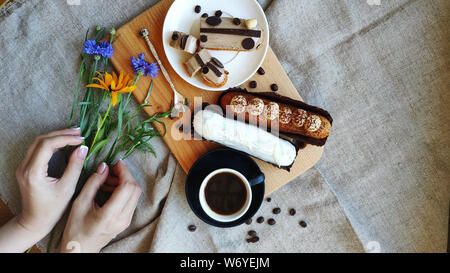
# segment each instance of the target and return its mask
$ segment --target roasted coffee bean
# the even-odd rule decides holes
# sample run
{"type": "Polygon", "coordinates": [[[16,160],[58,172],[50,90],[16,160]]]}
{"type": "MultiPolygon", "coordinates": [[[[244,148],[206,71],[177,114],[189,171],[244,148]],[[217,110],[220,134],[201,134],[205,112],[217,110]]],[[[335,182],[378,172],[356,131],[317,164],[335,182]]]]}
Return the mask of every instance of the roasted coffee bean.
{"type": "Polygon", "coordinates": [[[241,20],[239,18],[235,18],[234,17],[233,22],[235,25],[240,25],[241,24],[241,20]]]}
{"type": "Polygon", "coordinates": [[[224,68],[224,66],[220,60],[216,59],[218,58],[212,57],[211,60],[215,65],[221,68],[224,68]]]}
{"type": "Polygon", "coordinates": [[[252,223],[252,219],[251,218],[247,220],[246,223],[248,225],[250,225],[252,223]]]}
{"type": "Polygon", "coordinates": [[[275,92],[278,91],[278,85],[276,84],[272,84],[271,86],[271,90],[275,92]]]}
{"type": "Polygon", "coordinates": [[[217,10],[215,13],[216,18],[217,17],[221,17],[222,15],[222,11],[221,10],[217,10]]]}
{"type": "Polygon", "coordinates": [[[271,217],[268,221],[268,224],[271,225],[275,225],[276,221],[272,218],[271,217]]]}
{"type": "Polygon", "coordinates": [[[265,74],[265,70],[261,67],[257,70],[257,73],[260,75],[264,75],[265,74]]]}
{"type": "Polygon", "coordinates": [[[184,126],[182,125],[181,124],[178,128],[179,131],[183,131],[184,130],[184,126]]]}
{"type": "Polygon", "coordinates": [[[250,88],[256,88],[257,86],[257,82],[255,81],[251,81],[249,84],[250,88]]]}
{"type": "Polygon", "coordinates": [[[204,13],[200,16],[203,18],[207,18],[208,16],[208,14],[206,13],[204,13]]]}
{"type": "Polygon", "coordinates": [[[302,220],[302,221],[299,222],[299,224],[302,228],[306,228],[307,227],[307,223],[306,222],[302,220]]]}
{"type": "Polygon", "coordinates": [[[279,208],[274,208],[272,212],[275,214],[279,214],[281,211],[281,209],[279,208]]]}
{"type": "Polygon", "coordinates": [[[253,49],[255,45],[255,43],[253,39],[251,38],[245,38],[242,42],[242,47],[247,50],[253,49]]]}
{"type": "Polygon", "coordinates": [[[267,197],[266,200],[267,202],[271,202],[272,199],[269,197],[267,197]]]}
{"type": "Polygon", "coordinates": [[[207,42],[207,40],[208,40],[206,35],[201,35],[200,37],[200,41],[203,42],[207,42]]]}
{"type": "Polygon", "coordinates": [[[258,223],[263,223],[264,221],[264,217],[260,216],[262,217],[258,217],[257,220],[258,223]]]}
{"type": "Polygon", "coordinates": [[[196,226],[194,225],[190,225],[189,224],[188,229],[190,232],[194,232],[196,230],[196,226]]]}
{"type": "Polygon", "coordinates": [[[174,41],[179,39],[179,34],[177,33],[173,33],[172,37],[172,41],[173,39],[174,41]]]}
{"type": "Polygon", "coordinates": [[[220,24],[222,21],[220,17],[213,16],[209,16],[206,20],[205,22],[209,25],[214,26],[220,25],[220,24]]]}
{"type": "Polygon", "coordinates": [[[292,216],[296,214],[296,210],[292,208],[292,209],[289,210],[289,214],[292,216]]]}
{"type": "Polygon", "coordinates": [[[209,68],[205,66],[205,67],[202,68],[202,72],[203,74],[207,74],[209,72],[209,68]]]}
{"type": "Polygon", "coordinates": [[[259,241],[259,237],[257,236],[247,239],[247,242],[250,243],[255,243],[259,241]]]}
{"type": "Polygon", "coordinates": [[[197,7],[196,5],[194,10],[196,13],[200,13],[201,11],[201,6],[197,5],[197,7]]]}
{"type": "Polygon", "coordinates": [[[253,230],[250,230],[248,233],[249,236],[253,237],[257,235],[257,232],[253,230]]]}

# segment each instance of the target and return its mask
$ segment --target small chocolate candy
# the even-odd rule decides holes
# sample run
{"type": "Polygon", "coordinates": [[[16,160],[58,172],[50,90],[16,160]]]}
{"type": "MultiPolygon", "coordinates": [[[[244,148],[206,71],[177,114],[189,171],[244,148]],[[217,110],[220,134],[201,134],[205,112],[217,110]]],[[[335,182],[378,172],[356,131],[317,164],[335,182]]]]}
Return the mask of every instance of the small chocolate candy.
{"type": "Polygon", "coordinates": [[[217,10],[215,13],[216,18],[217,17],[221,17],[222,15],[222,11],[221,10],[217,10]]]}
{"type": "Polygon", "coordinates": [[[209,68],[205,66],[205,67],[202,68],[202,72],[203,74],[207,74],[209,72],[209,68]]]}
{"type": "Polygon", "coordinates": [[[255,45],[255,43],[253,39],[251,38],[245,38],[242,42],[242,47],[247,50],[253,49],[255,45]]]}
{"type": "Polygon", "coordinates": [[[264,217],[261,216],[257,218],[257,222],[259,223],[263,223],[264,221],[264,217]]]}
{"type": "Polygon", "coordinates": [[[306,222],[302,220],[302,221],[299,222],[299,224],[302,228],[306,228],[307,227],[307,223],[306,222]]]}
{"type": "Polygon", "coordinates": [[[208,40],[206,35],[201,35],[200,37],[200,41],[203,42],[207,42],[207,40],[208,40]]]}
{"type": "Polygon", "coordinates": [[[204,13],[200,16],[203,18],[207,18],[208,17],[208,13],[204,13]]]}
{"type": "Polygon", "coordinates": [[[278,85],[276,84],[272,84],[271,86],[271,90],[275,92],[278,91],[278,85]]]}
{"type": "Polygon", "coordinates": [[[260,75],[264,75],[265,74],[265,70],[261,67],[257,70],[257,73],[260,75]]]}
{"type": "Polygon", "coordinates": [[[215,65],[221,68],[224,68],[224,66],[217,58],[213,57],[212,56],[211,60],[215,65]]]}
{"type": "Polygon", "coordinates": [[[171,39],[175,41],[179,39],[179,33],[175,32],[174,32],[171,38],[171,39]]]}
{"type": "Polygon", "coordinates": [[[292,208],[292,209],[289,210],[289,214],[292,216],[296,214],[296,210],[292,208]]]}
{"type": "Polygon", "coordinates": [[[281,209],[277,207],[278,208],[274,208],[272,212],[275,214],[279,214],[281,211],[281,209]]]}
{"type": "Polygon", "coordinates": [[[267,197],[266,200],[267,202],[271,202],[272,198],[271,200],[271,197],[267,197]]]}
{"type": "Polygon", "coordinates": [[[251,81],[249,84],[250,87],[252,88],[256,88],[257,86],[257,82],[255,81],[251,81]]]}
{"type": "Polygon", "coordinates": [[[201,6],[197,5],[196,5],[194,9],[194,10],[196,13],[200,13],[201,11],[201,6]]]}
{"type": "Polygon", "coordinates": [[[250,225],[252,223],[252,219],[251,218],[247,220],[246,223],[248,225],[250,225]]]}
{"type": "Polygon", "coordinates": [[[190,225],[189,224],[188,229],[190,232],[194,232],[196,230],[196,226],[194,225],[190,225]]]}
{"type": "Polygon", "coordinates": [[[257,232],[253,230],[250,230],[248,233],[249,236],[253,237],[257,235],[257,232]]]}
{"type": "Polygon", "coordinates": [[[220,17],[214,16],[209,16],[205,21],[207,24],[211,26],[215,26],[220,25],[220,24],[222,21],[220,17]]]}
{"type": "Polygon", "coordinates": [[[276,222],[273,218],[269,218],[271,219],[268,219],[268,224],[271,225],[275,225],[276,223],[276,222]]]}
{"type": "Polygon", "coordinates": [[[184,126],[182,125],[181,124],[178,128],[179,131],[183,131],[184,130],[184,126]]]}
{"type": "Polygon", "coordinates": [[[235,25],[240,25],[241,24],[241,20],[239,18],[235,18],[234,17],[233,22],[235,25]]]}

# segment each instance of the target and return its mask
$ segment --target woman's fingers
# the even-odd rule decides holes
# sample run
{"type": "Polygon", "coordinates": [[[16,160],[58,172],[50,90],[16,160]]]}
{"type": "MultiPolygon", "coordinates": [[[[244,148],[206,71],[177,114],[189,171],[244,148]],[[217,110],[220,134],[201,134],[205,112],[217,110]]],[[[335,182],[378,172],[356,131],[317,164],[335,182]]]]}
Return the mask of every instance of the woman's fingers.
{"type": "Polygon", "coordinates": [[[42,140],[49,137],[52,137],[60,135],[68,135],[79,136],[81,132],[80,128],[71,128],[69,129],[65,129],[51,132],[45,135],[39,136],[35,138],[35,139],[28,149],[23,161],[23,166],[29,165],[28,164],[36,148],[40,142],[42,140]]]}
{"type": "Polygon", "coordinates": [[[129,218],[131,222],[131,219],[137,206],[138,202],[142,192],[142,191],[139,185],[138,187],[135,187],[134,191],[127,203],[123,209],[122,212],[125,216],[125,217],[129,217],[129,218]]]}
{"type": "Polygon", "coordinates": [[[65,135],[59,135],[61,136],[56,136],[44,138],[38,143],[29,164],[31,171],[37,174],[42,174],[46,175],[47,171],[48,162],[49,162],[56,149],[61,148],[67,146],[73,146],[80,145],[83,141],[85,139],[79,136],[65,135]]]}
{"type": "Polygon", "coordinates": [[[71,190],[75,190],[75,188],[83,168],[84,162],[88,152],[88,146],[80,146],[72,152],[67,166],[60,180],[61,184],[65,187],[69,187],[71,190]]]}
{"type": "Polygon", "coordinates": [[[98,191],[105,181],[108,175],[109,171],[109,169],[106,163],[101,163],[97,169],[96,173],[92,174],[91,176],[85,184],[79,196],[78,195],[79,204],[81,204],[85,206],[90,206],[94,200],[95,197],[98,191]]]}

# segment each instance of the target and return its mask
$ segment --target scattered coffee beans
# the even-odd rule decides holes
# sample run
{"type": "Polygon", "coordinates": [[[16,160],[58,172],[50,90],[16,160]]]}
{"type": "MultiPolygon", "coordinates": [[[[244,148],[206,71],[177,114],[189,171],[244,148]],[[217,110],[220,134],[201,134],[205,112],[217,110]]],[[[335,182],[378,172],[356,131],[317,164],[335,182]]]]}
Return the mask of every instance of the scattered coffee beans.
{"type": "Polygon", "coordinates": [[[272,84],[271,86],[271,90],[275,92],[278,91],[278,85],[276,84],[272,84]]]}
{"type": "Polygon", "coordinates": [[[268,221],[268,224],[271,225],[275,225],[276,223],[276,221],[272,218],[271,217],[268,221]]]}
{"type": "Polygon", "coordinates": [[[275,214],[279,214],[281,211],[281,209],[279,208],[274,208],[272,212],[275,214]]]}
{"type": "Polygon", "coordinates": [[[292,209],[289,210],[289,214],[292,216],[296,214],[296,210],[292,208],[292,209]]]}
{"type": "Polygon", "coordinates": [[[267,197],[266,200],[267,202],[271,202],[272,199],[269,197],[267,197]]]}
{"type": "Polygon", "coordinates": [[[203,18],[207,18],[208,16],[208,14],[206,13],[204,13],[200,16],[203,18]]]}
{"type": "Polygon", "coordinates": [[[190,232],[194,232],[196,230],[196,226],[194,225],[190,225],[189,224],[188,229],[190,232]]]}
{"type": "Polygon", "coordinates": [[[260,216],[262,217],[258,217],[256,221],[259,223],[263,223],[264,221],[264,217],[260,216]]]}
{"type": "Polygon", "coordinates": [[[248,225],[250,225],[252,223],[252,219],[251,218],[247,220],[246,223],[248,225]]]}
{"type": "Polygon", "coordinates": [[[259,241],[259,237],[257,236],[247,239],[247,242],[250,243],[255,243],[259,241]]]}
{"type": "Polygon", "coordinates": [[[307,223],[306,222],[302,220],[302,221],[299,222],[299,224],[302,228],[306,228],[307,227],[307,223]]]}
{"type": "Polygon", "coordinates": [[[217,10],[215,13],[216,18],[217,17],[221,17],[222,15],[222,11],[221,10],[217,10]]]}
{"type": "Polygon", "coordinates": [[[194,10],[196,13],[200,13],[201,11],[201,6],[197,5],[197,7],[196,5],[194,10]]]}
{"type": "Polygon", "coordinates": [[[256,88],[257,86],[257,82],[255,81],[251,81],[249,84],[250,88],[256,88]]]}
{"type": "Polygon", "coordinates": [[[233,22],[235,25],[240,25],[241,24],[241,20],[239,18],[235,18],[234,17],[233,22]]]}
{"type": "Polygon", "coordinates": [[[257,235],[256,231],[252,230],[251,229],[248,233],[249,236],[253,237],[257,235]]]}
{"type": "Polygon", "coordinates": [[[207,40],[208,40],[206,35],[201,35],[200,37],[200,41],[203,42],[207,42],[207,40]]]}

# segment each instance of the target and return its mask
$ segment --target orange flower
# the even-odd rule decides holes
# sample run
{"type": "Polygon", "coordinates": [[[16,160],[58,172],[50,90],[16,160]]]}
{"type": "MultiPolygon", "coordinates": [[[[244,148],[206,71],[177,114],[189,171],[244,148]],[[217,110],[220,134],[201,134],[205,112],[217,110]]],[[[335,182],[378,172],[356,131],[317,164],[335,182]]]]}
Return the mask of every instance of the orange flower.
{"type": "Polygon", "coordinates": [[[113,71],[113,75],[112,75],[105,71],[104,77],[100,72],[96,71],[99,77],[94,77],[93,79],[98,81],[98,84],[90,84],[85,87],[90,87],[97,88],[109,91],[111,93],[112,103],[114,107],[117,103],[117,97],[119,93],[129,93],[134,91],[138,86],[130,86],[132,82],[129,75],[124,76],[123,71],[120,71],[119,79],[113,71]]]}

